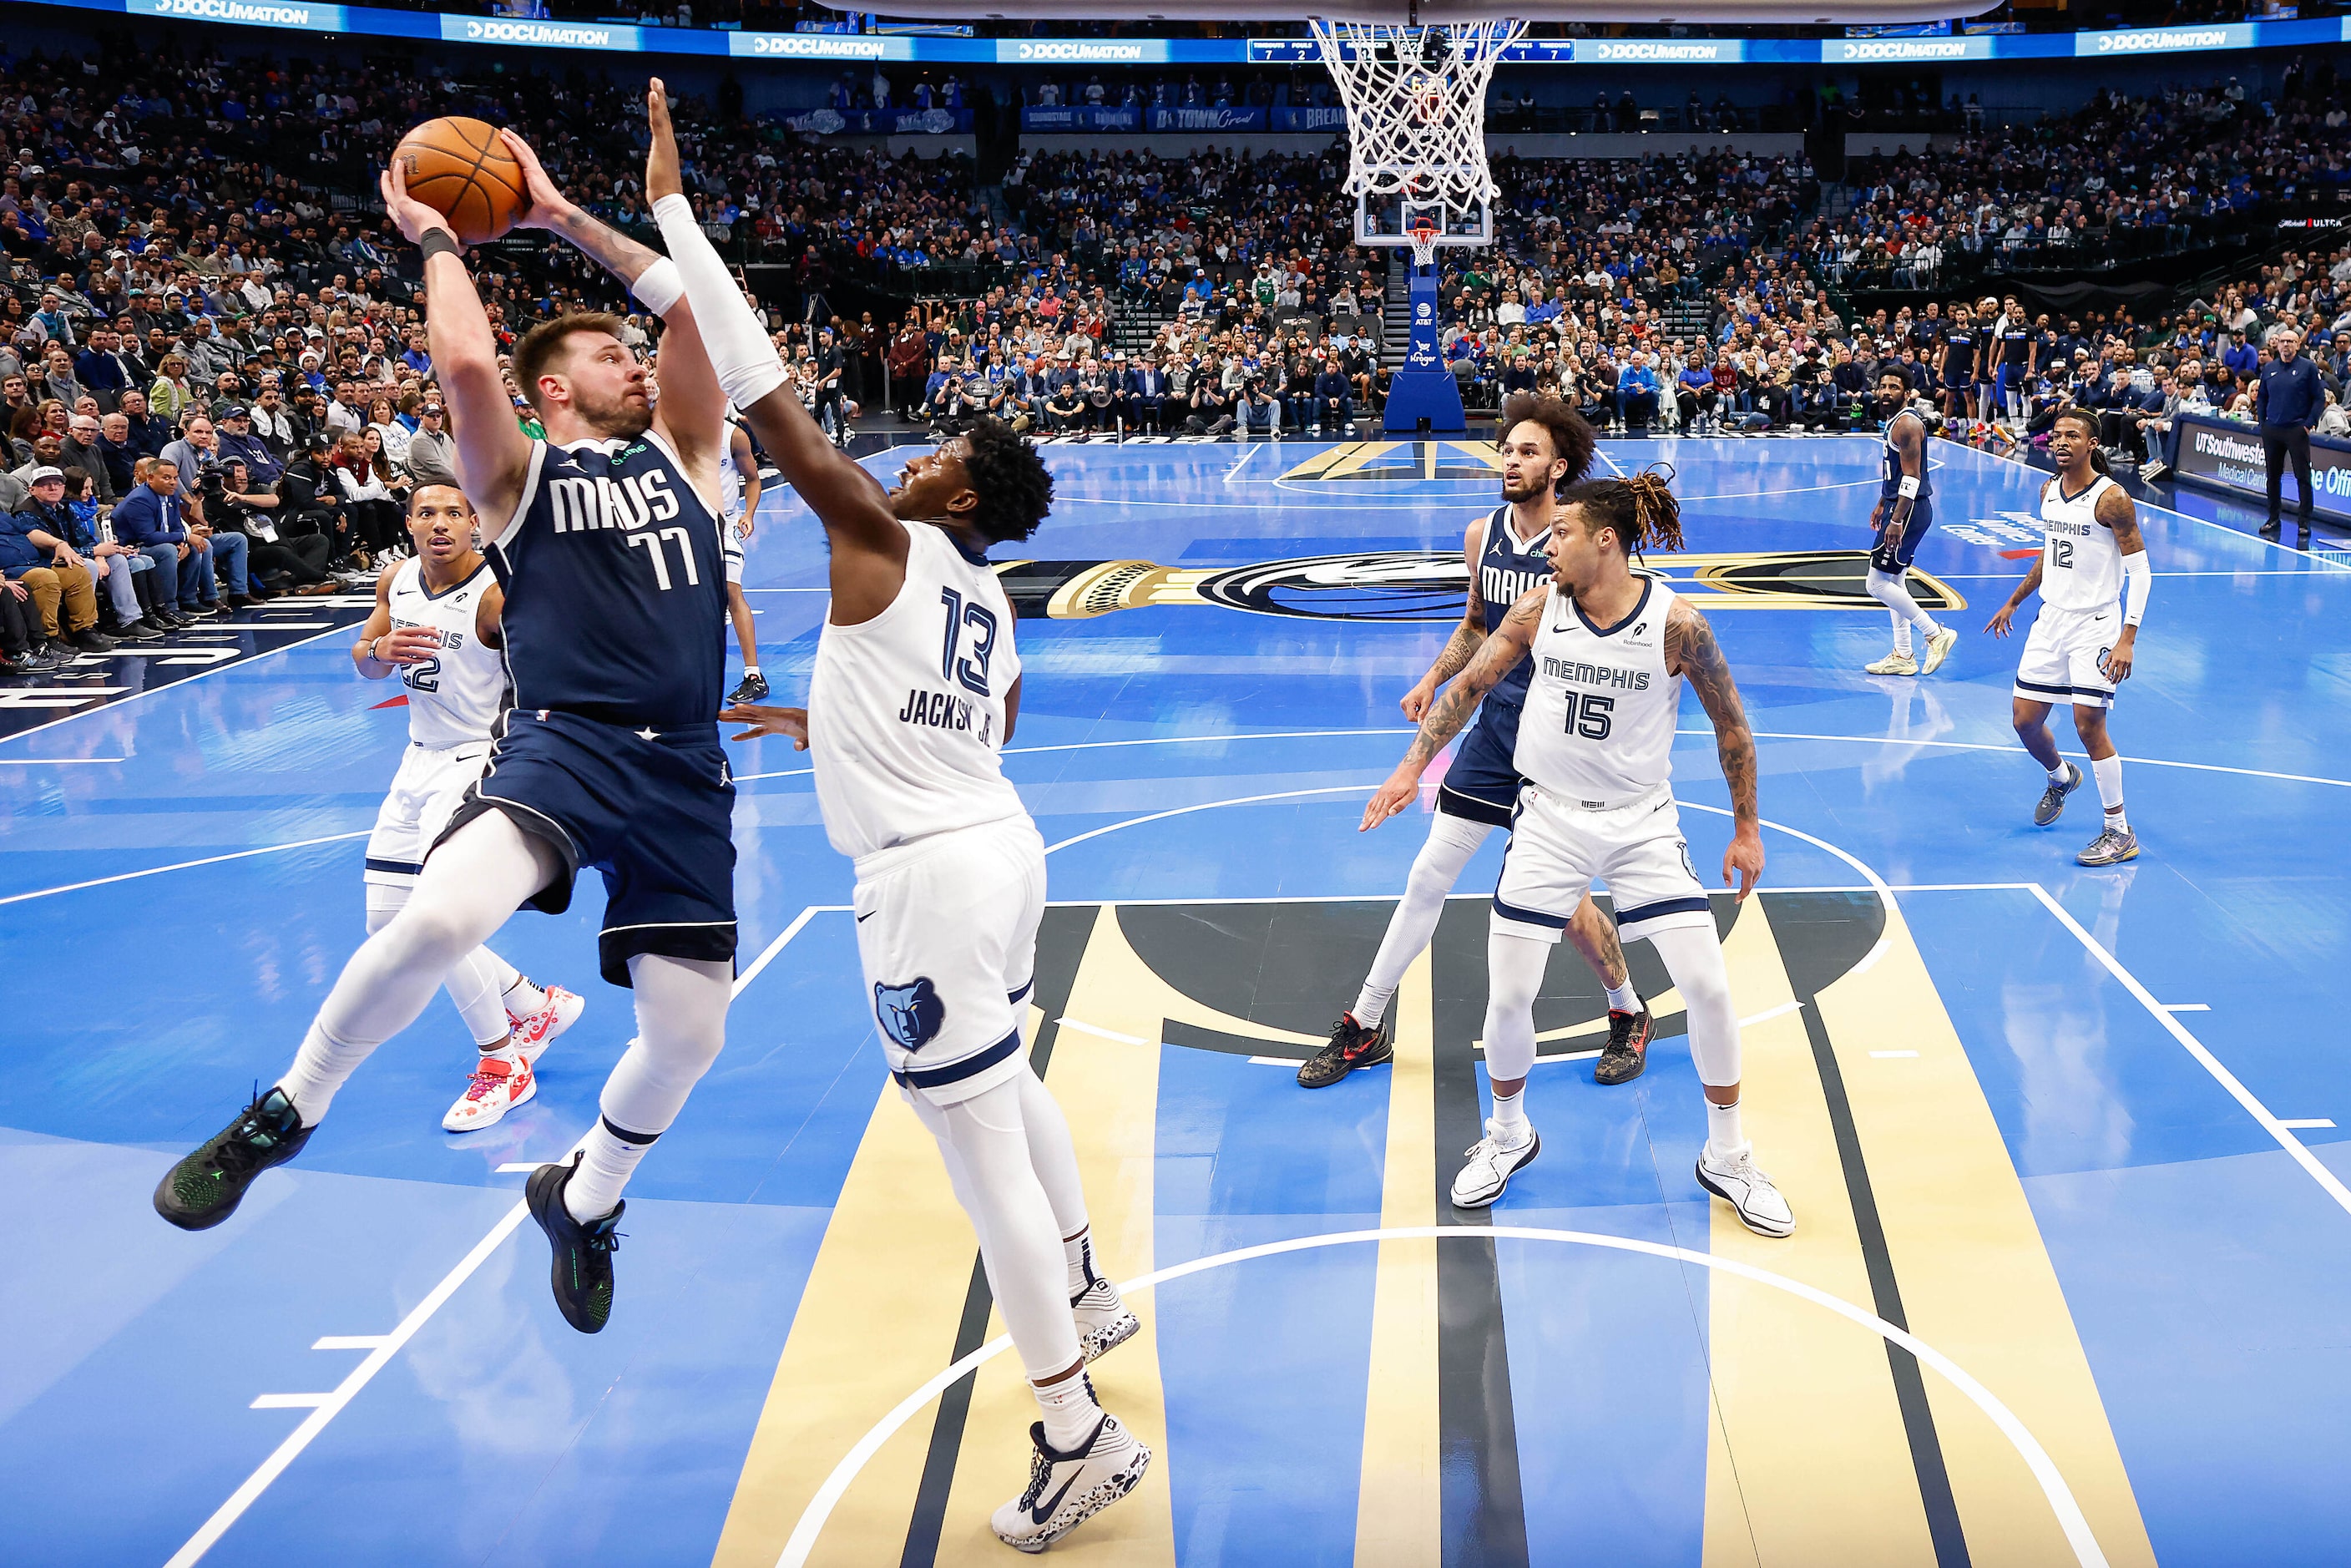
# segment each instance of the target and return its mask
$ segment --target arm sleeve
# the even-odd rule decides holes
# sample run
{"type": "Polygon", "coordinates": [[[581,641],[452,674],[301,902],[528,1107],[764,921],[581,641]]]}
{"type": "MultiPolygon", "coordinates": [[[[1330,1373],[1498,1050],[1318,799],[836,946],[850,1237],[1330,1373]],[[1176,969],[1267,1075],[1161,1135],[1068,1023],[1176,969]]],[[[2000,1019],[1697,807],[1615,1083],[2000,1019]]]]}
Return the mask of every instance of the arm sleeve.
{"type": "Polygon", "coordinates": [[[2152,574],[2147,553],[2143,550],[2121,557],[2125,580],[2125,621],[2126,625],[2136,627],[2140,624],[2151,591],[2152,574]]]}
{"type": "Polygon", "coordinates": [[[694,312],[694,319],[722,388],[739,409],[750,407],[783,384],[786,377],[773,347],[714,248],[695,220],[690,204],[684,196],[672,193],[654,203],[653,211],[694,312]]]}

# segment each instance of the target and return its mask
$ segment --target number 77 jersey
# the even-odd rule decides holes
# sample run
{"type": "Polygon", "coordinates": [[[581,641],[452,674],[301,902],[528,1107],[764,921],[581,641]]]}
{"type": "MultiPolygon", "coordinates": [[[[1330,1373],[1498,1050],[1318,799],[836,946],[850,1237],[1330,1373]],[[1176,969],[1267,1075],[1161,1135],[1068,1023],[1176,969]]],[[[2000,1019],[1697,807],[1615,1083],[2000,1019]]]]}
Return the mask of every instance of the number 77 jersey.
{"type": "Polygon", "coordinates": [[[868,622],[846,626],[825,621],[807,706],[816,789],[829,840],[838,852],[856,858],[942,832],[1027,815],[1017,792],[1002,773],[1000,759],[1007,696],[1021,671],[1013,643],[1014,616],[995,569],[937,526],[899,520],[910,538],[904,583],[890,605],[868,622]]]}
{"type": "Polygon", "coordinates": [[[1667,672],[1666,623],[1676,596],[1662,578],[1635,570],[1643,593],[1633,609],[1613,625],[1595,624],[1574,600],[1552,585],[1531,650],[1530,683],[1514,753],[1515,769],[1562,805],[1597,810],[1614,809],[1645,797],[1668,779],[1680,682],[1667,672]]]}
{"type": "Polygon", "coordinates": [[[575,442],[567,447],[537,441],[513,523],[487,552],[505,593],[501,624],[514,708],[565,712],[628,729],[714,729],[723,687],[727,599],[717,523],[710,503],[688,482],[683,463],[656,429],[633,437],[575,442]]]}

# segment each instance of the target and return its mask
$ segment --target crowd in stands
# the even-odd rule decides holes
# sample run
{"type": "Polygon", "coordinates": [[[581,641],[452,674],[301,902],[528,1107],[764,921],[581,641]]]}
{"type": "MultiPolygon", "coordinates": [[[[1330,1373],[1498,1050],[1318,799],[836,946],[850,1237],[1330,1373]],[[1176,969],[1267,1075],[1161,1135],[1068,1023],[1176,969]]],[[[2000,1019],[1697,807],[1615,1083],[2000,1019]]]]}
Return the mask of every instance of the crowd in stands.
{"type": "MultiPolygon", "coordinates": [[[[438,112],[467,112],[522,128],[576,197],[624,228],[644,225],[635,84],[524,75],[465,85],[452,76],[132,50],[126,36],[89,57],[0,57],[0,240],[9,276],[1,296],[0,651],[16,669],[158,632],[279,591],[332,591],[402,552],[402,497],[450,467],[410,256],[358,202],[396,131],[438,112]]],[[[1833,201],[1801,161],[1728,152],[1614,162],[1498,158],[1501,229],[1494,247],[1445,253],[1443,350],[1474,408],[1523,387],[1553,387],[1604,423],[1694,429],[1839,428],[1856,420],[1873,371],[1895,364],[1952,417],[2029,430],[2068,400],[2112,411],[2117,442],[2182,405],[2231,412],[2278,331],[2304,331],[2338,399],[2351,346],[2345,255],[2288,255],[2171,317],[2042,311],[2007,299],[2018,267],[2182,250],[2241,228],[2248,214],[2338,201],[2350,179],[2351,127],[2331,68],[2298,66],[2266,102],[2227,80],[2128,101],[2103,92],[2075,116],[1865,162],[1833,201]],[[2022,353],[1994,395],[1947,392],[1963,322],[1972,367],[2022,353]],[[1854,305],[1881,288],[1922,296],[1881,310],[1854,305]]],[[[833,430],[883,406],[942,428],[990,411],[1042,432],[1346,430],[1383,402],[1389,253],[1356,245],[1339,147],[1306,154],[1029,152],[985,190],[964,162],[811,143],[725,104],[684,102],[678,115],[688,189],[711,236],[741,258],[789,263],[791,288],[765,301],[806,401],[833,430]],[[931,298],[896,322],[866,308],[883,281],[931,298]],[[836,316],[826,295],[855,287],[860,308],[836,316]]],[[[549,313],[622,298],[559,246],[476,256],[502,341],[549,313]]]]}

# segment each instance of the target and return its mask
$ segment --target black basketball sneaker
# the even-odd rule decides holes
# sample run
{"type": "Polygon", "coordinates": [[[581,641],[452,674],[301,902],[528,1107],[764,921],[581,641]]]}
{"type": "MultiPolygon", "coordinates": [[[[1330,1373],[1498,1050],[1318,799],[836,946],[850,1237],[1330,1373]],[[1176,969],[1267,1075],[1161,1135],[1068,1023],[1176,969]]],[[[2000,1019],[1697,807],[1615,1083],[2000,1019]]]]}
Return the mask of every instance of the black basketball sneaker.
{"type": "Polygon", "coordinates": [[[292,1159],[306,1144],[313,1129],[302,1126],[290,1100],[276,1086],[254,1100],[227,1127],[175,1165],[160,1181],[152,1200],[160,1217],[186,1230],[202,1230],[220,1224],[234,1213],[248,1186],[262,1171],[292,1159]]]}
{"type": "Polygon", "coordinates": [[[1646,1004],[1638,1013],[1612,1009],[1609,1014],[1610,1034],[1594,1069],[1594,1081],[1601,1085],[1618,1085],[1640,1077],[1646,1067],[1646,1051],[1655,1028],[1652,1016],[1646,1004]]]}
{"type": "Polygon", "coordinates": [[[1393,1058],[1393,1041],[1384,1020],[1381,1026],[1367,1030],[1356,1022],[1352,1012],[1347,1012],[1332,1026],[1329,1043],[1301,1065],[1296,1079],[1301,1087],[1317,1088],[1336,1083],[1354,1070],[1387,1062],[1393,1058]]]}
{"type": "Polygon", "coordinates": [[[615,1228],[626,1204],[618,1204],[609,1215],[585,1224],[571,1216],[563,1200],[564,1186],[584,1155],[576,1152],[568,1165],[542,1164],[527,1181],[526,1197],[529,1212],[549,1239],[552,1249],[550,1281],[559,1309],[570,1326],[584,1333],[598,1333],[609,1322],[613,1289],[612,1256],[620,1238],[615,1228]]]}

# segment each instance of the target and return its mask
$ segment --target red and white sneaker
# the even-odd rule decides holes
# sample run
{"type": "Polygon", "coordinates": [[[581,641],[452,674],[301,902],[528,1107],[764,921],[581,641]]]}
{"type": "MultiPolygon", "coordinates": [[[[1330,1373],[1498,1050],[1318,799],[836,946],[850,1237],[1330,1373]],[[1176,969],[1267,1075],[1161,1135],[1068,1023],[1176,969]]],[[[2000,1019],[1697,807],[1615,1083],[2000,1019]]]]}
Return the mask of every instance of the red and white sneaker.
{"type": "Polygon", "coordinates": [[[545,1002],[539,1009],[523,1015],[507,1009],[513,1047],[518,1048],[526,1061],[535,1061],[552,1040],[574,1024],[585,1010],[584,998],[558,985],[544,988],[545,1002]]]}
{"type": "Polygon", "coordinates": [[[452,1105],[442,1120],[444,1130],[467,1133],[487,1127],[501,1120],[507,1112],[529,1101],[537,1092],[536,1076],[528,1059],[511,1060],[503,1054],[482,1055],[466,1091],[452,1105]]]}

